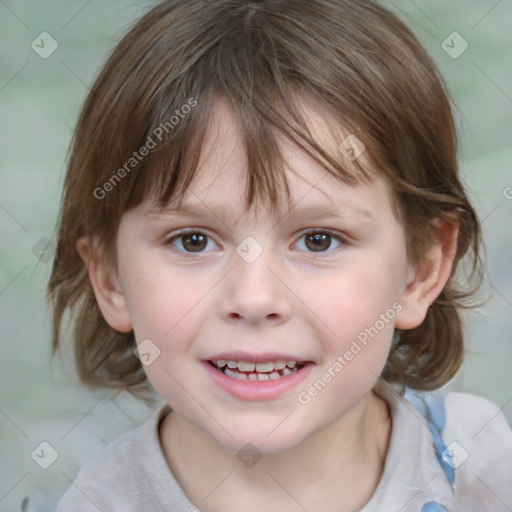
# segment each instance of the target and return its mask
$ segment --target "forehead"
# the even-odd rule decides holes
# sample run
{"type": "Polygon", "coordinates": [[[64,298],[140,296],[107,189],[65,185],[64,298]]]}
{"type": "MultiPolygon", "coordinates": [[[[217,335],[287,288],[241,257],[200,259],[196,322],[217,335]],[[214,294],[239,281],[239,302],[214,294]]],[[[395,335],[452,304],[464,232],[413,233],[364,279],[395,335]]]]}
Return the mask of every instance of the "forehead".
{"type": "MultiPolygon", "coordinates": [[[[240,216],[242,210],[244,214],[255,214],[268,213],[265,204],[255,202],[250,212],[246,206],[245,194],[248,175],[247,168],[248,164],[244,141],[232,108],[224,97],[218,97],[213,103],[208,126],[194,177],[183,195],[175,195],[164,209],[168,212],[193,214],[206,209],[214,210],[224,217],[240,216]]],[[[341,210],[372,219],[376,210],[389,204],[389,192],[383,179],[376,173],[371,184],[358,182],[354,185],[349,185],[332,174],[318,161],[301,148],[298,144],[276,130],[274,134],[281,151],[286,181],[290,189],[291,201],[287,202],[283,193],[274,216],[281,217],[289,213],[290,209],[306,211],[311,215],[325,216],[341,210]]],[[[358,174],[355,162],[346,156],[346,141],[356,137],[348,130],[333,120],[326,108],[305,98],[301,98],[301,107],[309,134],[328,153],[335,156],[349,173],[358,174]]],[[[354,148],[363,153],[358,157],[359,163],[367,168],[372,167],[363,146],[354,148]]]]}

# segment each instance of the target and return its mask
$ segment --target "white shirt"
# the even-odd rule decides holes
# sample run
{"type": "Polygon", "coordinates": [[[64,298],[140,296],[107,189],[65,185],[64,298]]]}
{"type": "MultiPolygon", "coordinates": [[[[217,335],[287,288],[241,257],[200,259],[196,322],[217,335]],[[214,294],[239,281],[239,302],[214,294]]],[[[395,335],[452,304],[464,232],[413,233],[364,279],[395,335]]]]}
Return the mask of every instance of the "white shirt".
{"type": "MultiPolygon", "coordinates": [[[[382,476],[372,498],[360,512],[512,512],[512,431],[504,416],[496,405],[486,399],[463,393],[438,391],[429,393],[407,391],[404,399],[399,396],[393,387],[380,381],[374,391],[389,404],[392,420],[390,443],[382,476]]],[[[159,425],[170,409],[164,405],[142,426],[119,437],[81,468],[76,478],[59,502],[57,512],[158,512],[198,512],[179,486],[166,461],[159,440],[159,425]]]]}

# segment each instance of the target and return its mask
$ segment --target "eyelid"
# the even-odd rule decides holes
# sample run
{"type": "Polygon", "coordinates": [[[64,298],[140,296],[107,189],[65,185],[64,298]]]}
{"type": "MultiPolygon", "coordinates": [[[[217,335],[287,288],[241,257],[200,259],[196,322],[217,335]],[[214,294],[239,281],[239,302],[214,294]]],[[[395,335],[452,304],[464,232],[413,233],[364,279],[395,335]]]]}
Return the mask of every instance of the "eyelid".
{"type": "Polygon", "coordinates": [[[312,233],[326,233],[340,240],[340,241],[347,242],[348,240],[348,236],[344,235],[338,231],[328,228],[307,228],[299,232],[299,235],[302,236],[312,233]]]}

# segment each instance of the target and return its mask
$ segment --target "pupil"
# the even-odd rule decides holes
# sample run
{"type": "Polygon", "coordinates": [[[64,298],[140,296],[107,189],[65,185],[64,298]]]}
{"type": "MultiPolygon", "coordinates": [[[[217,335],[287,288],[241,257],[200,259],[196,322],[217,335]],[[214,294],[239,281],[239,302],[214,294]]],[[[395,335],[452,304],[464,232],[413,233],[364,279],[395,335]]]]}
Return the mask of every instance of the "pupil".
{"type": "Polygon", "coordinates": [[[320,252],[322,250],[329,248],[330,244],[330,235],[326,233],[321,234],[317,233],[307,237],[307,242],[312,242],[313,246],[311,247],[307,244],[309,248],[316,252],[320,252]]]}
{"type": "Polygon", "coordinates": [[[187,249],[191,249],[192,252],[198,252],[203,249],[204,249],[205,245],[206,237],[200,234],[192,234],[190,235],[186,235],[184,238],[185,246],[188,242],[192,245],[187,249]]]}

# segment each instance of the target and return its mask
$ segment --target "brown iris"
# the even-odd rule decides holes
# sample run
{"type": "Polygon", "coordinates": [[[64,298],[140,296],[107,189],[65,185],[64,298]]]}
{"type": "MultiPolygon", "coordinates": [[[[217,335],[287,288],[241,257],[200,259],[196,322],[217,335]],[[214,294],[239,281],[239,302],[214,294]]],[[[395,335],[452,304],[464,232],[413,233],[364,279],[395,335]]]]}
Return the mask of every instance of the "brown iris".
{"type": "Polygon", "coordinates": [[[329,248],[331,244],[331,235],[327,233],[313,233],[305,236],[305,242],[307,247],[311,250],[316,252],[320,252],[329,248]]]}
{"type": "Polygon", "coordinates": [[[200,252],[206,247],[207,243],[207,236],[199,233],[192,233],[181,236],[183,246],[190,252],[200,252]]]}

